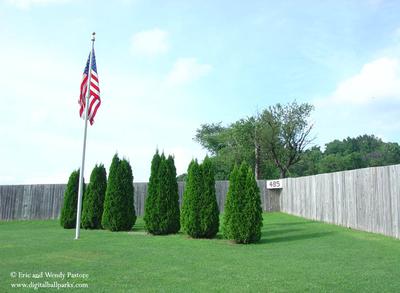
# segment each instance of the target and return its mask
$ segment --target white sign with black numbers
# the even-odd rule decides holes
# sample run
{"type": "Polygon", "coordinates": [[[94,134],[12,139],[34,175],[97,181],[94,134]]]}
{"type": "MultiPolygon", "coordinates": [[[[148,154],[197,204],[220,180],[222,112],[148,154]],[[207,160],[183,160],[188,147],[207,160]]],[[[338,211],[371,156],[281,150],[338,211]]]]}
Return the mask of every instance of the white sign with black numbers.
{"type": "Polygon", "coordinates": [[[282,184],[282,180],[280,179],[276,179],[278,180],[267,180],[267,189],[282,189],[283,185],[282,184]]]}

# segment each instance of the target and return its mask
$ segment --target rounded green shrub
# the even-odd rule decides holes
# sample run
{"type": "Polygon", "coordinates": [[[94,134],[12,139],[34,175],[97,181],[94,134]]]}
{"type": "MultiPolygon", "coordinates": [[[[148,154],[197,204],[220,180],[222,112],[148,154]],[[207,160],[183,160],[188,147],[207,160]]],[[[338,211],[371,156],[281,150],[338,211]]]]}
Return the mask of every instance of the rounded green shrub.
{"type": "Polygon", "coordinates": [[[106,170],[103,164],[95,166],[91,174],[89,183],[85,193],[85,199],[83,203],[82,220],[82,227],[86,229],[101,229],[101,222],[103,211],[104,201],[107,184],[107,179],[106,170]]]}
{"type": "MultiPolygon", "coordinates": [[[[61,211],[60,222],[61,226],[67,229],[74,228],[76,227],[77,207],[78,195],[80,170],[76,170],[71,173],[64,194],[63,206],[61,211]]],[[[82,195],[85,191],[85,185],[83,181],[83,190],[82,195]]]]}
{"type": "Polygon", "coordinates": [[[110,168],[110,170],[104,203],[104,209],[102,217],[102,224],[103,228],[113,231],[127,231],[131,230],[136,220],[134,204],[134,193],[132,169],[127,159],[119,160],[117,153],[113,158],[110,168]]]}

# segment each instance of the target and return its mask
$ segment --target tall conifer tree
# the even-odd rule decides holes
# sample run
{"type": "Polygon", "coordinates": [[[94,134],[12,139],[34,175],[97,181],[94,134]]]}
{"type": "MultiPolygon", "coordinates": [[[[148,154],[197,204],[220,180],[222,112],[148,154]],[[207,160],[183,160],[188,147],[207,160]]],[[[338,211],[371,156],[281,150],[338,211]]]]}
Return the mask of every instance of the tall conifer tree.
{"type": "Polygon", "coordinates": [[[125,159],[121,161],[116,154],[113,158],[111,165],[104,203],[104,209],[102,219],[102,226],[106,229],[113,231],[127,231],[131,230],[136,220],[133,200],[134,194],[132,169],[128,161],[125,159]]]}
{"type": "Polygon", "coordinates": [[[201,215],[202,195],[204,187],[202,170],[200,166],[196,160],[192,160],[189,166],[185,189],[183,197],[182,213],[181,220],[183,229],[190,237],[197,238],[201,237],[201,215]]]}
{"type": "Polygon", "coordinates": [[[92,171],[89,184],[86,191],[83,203],[82,218],[82,227],[86,229],[101,229],[101,222],[103,211],[104,201],[107,184],[107,179],[106,170],[103,164],[99,164],[101,165],[96,165],[92,171]]]}
{"type": "Polygon", "coordinates": [[[219,211],[216,199],[214,173],[212,163],[207,156],[202,164],[200,166],[196,160],[192,160],[189,166],[186,186],[184,196],[182,210],[182,225],[185,232],[193,238],[211,238],[215,236],[219,228],[219,211]]]}
{"type": "Polygon", "coordinates": [[[238,242],[245,243],[251,243],[259,241],[261,237],[261,229],[263,225],[263,221],[261,203],[260,192],[255,178],[254,173],[249,166],[247,173],[245,189],[245,196],[246,200],[244,210],[243,209],[244,216],[242,232],[238,242]]]}
{"type": "Polygon", "coordinates": [[[180,229],[180,219],[179,196],[178,189],[177,176],[176,169],[174,159],[170,154],[167,160],[169,171],[169,185],[170,187],[168,195],[169,200],[168,201],[168,216],[167,214],[168,222],[168,233],[177,233],[180,229]]]}
{"type": "Polygon", "coordinates": [[[216,197],[215,184],[215,178],[214,167],[210,159],[207,155],[202,164],[203,180],[204,185],[203,190],[203,204],[201,220],[201,226],[204,237],[208,238],[212,238],[218,233],[219,227],[219,209],[216,197]]]}
{"type": "Polygon", "coordinates": [[[156,151],[152,161],[151,173],[148,190],[148,195],[146,200],[145,215],[144,217],[146,230],[150,233],[156,235],[169,234],[178,232],[180,228],[179,199],[178,188],[176,177],[176,171],[173,157],[169,156],[168,160],[163,153],[160,157],[156,151]]]}
{"type": "Polygon", "coordinates": [[[161,157],[159,154],[158,149],[152,159],[151,166],[151,172],[147,191],[147,195],[145,203],[145,212],[144,216],[145,228],[148,232],[153,234],[157,230],[158,222],[159,222],[158,215],[158,204],[157,197],[158,193],[159,181],[158,172],[161,161],[161,157]]]}
{"type": "MultiPolygon", "coordinates": [[[[60,222],[61,226],[67,229],[74,228],[76,227],[77,207],[77,203],[79,184],[79,175],[81,171],[77,170],[72,172],[69,178],[65,192],[64,191],[63,207],[61,211],[60,222]]],[[[85,184],[83,181],[83,195],[85,190],[85,184]]]]}
{"type": "Polygon", "coordinates": [[[225,238],[233,240],[237,243],[250,243],[258,241],[261,237],[262,217],[261,201],[258,187],[252,170],[246,163],[242,163],[240,168],[235,167],[231,174],[229,188],[226,201],[223,225],[223,233],[225,238]]]}

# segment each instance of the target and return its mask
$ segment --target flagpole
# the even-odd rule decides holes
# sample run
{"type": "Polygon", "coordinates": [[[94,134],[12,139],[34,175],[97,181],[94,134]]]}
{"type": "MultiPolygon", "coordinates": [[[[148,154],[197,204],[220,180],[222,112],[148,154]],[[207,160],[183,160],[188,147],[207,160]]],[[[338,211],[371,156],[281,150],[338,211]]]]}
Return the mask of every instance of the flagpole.
{"type": "Polygon", "coordinates": [[[92,62],[94,46],[95,38],[95,32],[93,32],[91,40],[92,42],[92,49],[90,53],[90,57],[88,73],[88,77],[86,94],[85,113],[84,120],[85,120],[83,145],[82,158],[79,181],[78,198],[77,208],[76,229],[75,240],[79,239],[80,233],[80,229],[81,211],[82,207],[83,187],[84,169],[86,145],[88,112],[89,104],[90,89],[91,75],[92,62]]]}

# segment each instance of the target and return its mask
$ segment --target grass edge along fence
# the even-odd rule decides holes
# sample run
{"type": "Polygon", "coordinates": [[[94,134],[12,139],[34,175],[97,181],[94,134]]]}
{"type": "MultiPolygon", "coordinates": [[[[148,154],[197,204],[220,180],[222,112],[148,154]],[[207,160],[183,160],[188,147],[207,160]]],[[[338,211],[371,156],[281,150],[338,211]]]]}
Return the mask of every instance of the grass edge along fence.
{"type": "MultiPolygon", "coordinates": [[[[310,219],[334,224],[365,231],[383,234],[389,236],[400,238],[400,165],[366,168],[304,177],[283,179],[283,189],[279,191],[267,190],[265,180],[258,180],[263,212],[280,211],[310,219]]],[[[0,220],[55,219],[59,217],[66,184],[50,184],[48,185],[8,185],[0,186],[0,220]]],[[[136,211],[136,215],[140,216],[144,215],[144,204],[147,191],[147,183],[134,183],[135,193],[134,198],[136,211]]],[[[219,209],[223,212],[228,186],[228,181],[216,181],[216,192],[219,209]]],[[[184,182],[178,182],[179,200],[181,206],[184,187],[184,182]]]]}

